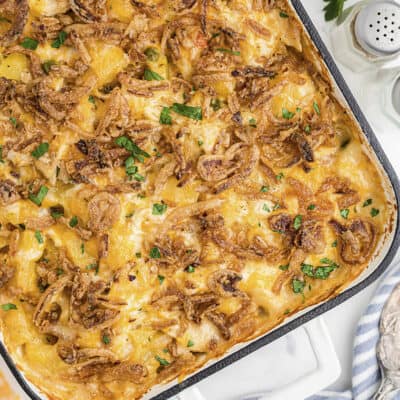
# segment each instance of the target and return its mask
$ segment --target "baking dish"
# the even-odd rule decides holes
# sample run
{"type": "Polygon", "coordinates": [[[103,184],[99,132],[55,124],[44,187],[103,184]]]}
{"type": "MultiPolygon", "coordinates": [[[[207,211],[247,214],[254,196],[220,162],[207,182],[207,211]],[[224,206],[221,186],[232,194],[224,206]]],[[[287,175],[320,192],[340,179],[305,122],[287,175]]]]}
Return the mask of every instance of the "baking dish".
{"type": "MultiPolygon", "coordinates": [[[[397,221],[398,217],[396,213],[391,222],[384,245],[380,250],[378,255],[368,270],[363,273],[357,281],[353,283],[352,287],[334,299],[327,301],[320,305],[307,309],[293,317],[273,331],[251,342],[235,346],[230,353],[218,361],[210,363],[200,371],[179,384],[171,384],[156,388],[145,397],[147,398],[160,399],[168,397],[251,352],[268,343],[343,301],[363,288],[379,276],[389,264],[396,248],[398,238],[397,221]]],[[[387,193],[393,204],[397,204],[398,186],[396,177],[386,159],[367,123],[339,74],[310,21],[298,0],[291,3],[298,15],[326,63],[336,84],[337,93],[347,105],[360,126],[371,146],[377,162],[380,166],[385,179],[387,193]]],[[[5,357],[13,372],[25,390],[32,399],[37,399],[41,398],[35,389],[31,387],[17,371],[8,357],[5,349],[1,347],[1,352],[5,357]]]]}

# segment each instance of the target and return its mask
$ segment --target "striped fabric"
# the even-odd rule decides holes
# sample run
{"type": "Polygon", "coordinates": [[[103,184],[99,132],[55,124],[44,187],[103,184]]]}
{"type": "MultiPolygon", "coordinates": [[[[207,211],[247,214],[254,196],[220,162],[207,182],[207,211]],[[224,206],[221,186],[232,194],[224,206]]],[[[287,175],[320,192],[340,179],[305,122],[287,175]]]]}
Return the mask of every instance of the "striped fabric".
{"type": "MultiPolygon", "coordinates": [[[[400,267],[398,265],[391,267],[382,280],[382,282],[373,298],[371,303],[367,308],[358,325],[354,342],[353,354],[352,383],[352,389],[345,392],[324,391],[308,398],[307,400],[347,400],[351,399],[358,400],[368,400],[372,399],[380,384],[380,373],[376,355],[376,348],[379,338],[379,334],[378,330],[381,312],[386,301],[394,288],[400,281],[400,267]]],[[[400,400],[400,395],[396,395],[393,399],[400,400]]]]}

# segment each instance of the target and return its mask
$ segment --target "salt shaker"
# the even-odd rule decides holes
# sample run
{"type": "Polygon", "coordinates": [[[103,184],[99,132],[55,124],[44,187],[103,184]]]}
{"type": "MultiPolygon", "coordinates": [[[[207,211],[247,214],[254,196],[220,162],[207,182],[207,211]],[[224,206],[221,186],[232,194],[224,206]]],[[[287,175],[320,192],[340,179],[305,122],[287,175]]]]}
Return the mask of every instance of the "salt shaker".
{"type": "Polygon", "coordinates": [[[330,33],[333,51],[337,60],[348,67],[355,72],[360,72],[380,68],[388,69],[398,67],[400,67],[400,0],[364,0],[356,4],[352,7],[344,11],[342,20],[330,33]]]}

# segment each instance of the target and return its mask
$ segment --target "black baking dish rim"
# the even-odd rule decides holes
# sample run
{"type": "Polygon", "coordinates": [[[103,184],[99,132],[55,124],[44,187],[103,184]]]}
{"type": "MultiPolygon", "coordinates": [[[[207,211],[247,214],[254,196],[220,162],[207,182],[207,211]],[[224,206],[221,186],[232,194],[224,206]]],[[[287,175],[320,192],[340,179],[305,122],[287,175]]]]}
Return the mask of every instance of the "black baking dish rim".
{"type": "MultiPolygon", "coordinates": [[[[388,268],[396,253],[400,243],[400,217],[398,209],[400,194],[400,188],[397,176],[391,164],[387,158],[372,129],[351,92],[328,50],[322,40],[317,30],[303,6],[301,0],[290,0],[300,19],[325,63],[338,87],[348,104],[387,175],[391,183],[396,199],[397,214],[396,229],[391,246],[386,255],[374,272],[358,284],[346,290],[334,298],[323,303],[295,319],[255,340],[241,349],[229,355],[198,372],[179,383],[151,398],[151,400],[163,400],[173,396],[244,357],[290,332],[342,303],[355,295],[375,281],[388,268]]],[[[16,367],[12,359],[8,353],[2,341],[0,341],[0,354],[24,392],[33,400],[44,400],[35,394],[26,380],[16,367]]]]}

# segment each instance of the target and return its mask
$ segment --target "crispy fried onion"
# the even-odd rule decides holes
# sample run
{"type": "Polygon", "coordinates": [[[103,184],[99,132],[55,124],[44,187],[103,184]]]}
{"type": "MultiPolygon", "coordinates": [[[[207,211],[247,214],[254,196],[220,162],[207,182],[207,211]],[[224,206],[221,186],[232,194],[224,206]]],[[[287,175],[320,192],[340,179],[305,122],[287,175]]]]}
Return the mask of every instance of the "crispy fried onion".
{"type": "Polygon", "coordinates": [[[375,250],[377,239],[377,234],[375,226],[371,221],[360,219],[354,219],[343,225],[335,220],[331,220],[330,224],[338,235],[338,247],[341,259],[346,263],[353,265],[362,264],[368,261],[375,250]]]}
{"type": "Polygon", "coordinates": [[[58,345],[57,350],[59,357],[66,363],[73,366],[72,376],[80,380],[90,378],[94,376],[99,377],[101,381],[105,382],[122,381],[127,381],[139,384],[148,374],[146,367],[140,364],[135,364],[125,361],[116,360],[114,353],[106,349],[84,348],[80,348],[73,344],[66,342],[58,345]]]}
{"type": "Polygon", "coordinates": [[[226,269],[222,269],[214,272],[209,276],[207,282],[208,288],[219,296],[222,297],[240,296],[242,293],[235,285],[242,280],[242,276],[237,272],[232,270],[226,269]]]}
{"type": "Polygon", "coordinates": [[[153,97],[155,91],[164,91],[170,89],[170,84],[167,80],[159,81],[149,81],[137,79],[128,72],[122,72],[118,74],[118,79],[122,86],[126,88],[127,91],[137,96],[146,97],[153,97]]]}
{"type": "Polygon", "coordinates": [[[101,329],[109,326],[115,322],[119,314],[118,308],[114,305],[105,297],[105,293],[109,290],[109,286],[104,281],[100,280],[95,281],[86,273],[79,273],[74,276],[71,287],[70,314],[70,321],[81,325],[88,329],[92,328],[101,329]]]}
{"type": "Polygon", "coordinates": [[[244,143],[236,143],[228,149],[224,155],[204,155],[199,158],[197,168],[199,174],[201,178],[208,182],[215,183],[212,189],[213,193],[219,193],[233,186],[238,184],[251,175],[259,160],[259,151],[257,146],[253,145],[248,145],[244,143]]]}
{"type": "Polygon", "coordinates": [[[9,20],[11,25],[7,32],[0,37],[0,44],[3,46],[8,46],[16,41],[21,35],[23,31],[26,24],[28,18],[29,8],[28,0],[2,0],[0,3],[0,15],[7,20],[9,20]]]}
{"type": "Polygon", "coordinates": [[[356,190],[351,188],[351,182],[348,178],[344,178],[336,176],[334,177],[330,177],[325,180],[320,187],[317,193],[323,193],[328,191],[332,191],[335,194],[339,195],[337,202],[340,209],[343,209],[348,207],[354,205],[360,201],[360,197],[356,190]]]}
{"type": "Polygon", "coordinates": [[[91,23],[96,22],[103,21],[107,20],[107,13],[106,0],[70,0],[70,5],[73,12],[82,20],[87,23],[91,23]]]}
{"type": "Polygon", "coordinates": [[[115,224],[118,219],[120,215],[121,210],[120,203],[118,197],[106,192],[99,192],[88,202],[89,220],[88,225],[89,229],[96,233],[103,232],[111,228],[115,224]]]}
{"type": "Polygon", "coordinates": [[[4,179],[6,180],[0,180],[0,205],[5,206],[13,203],[17,201],[21,198],[18,192],[16,184],[12,181],[8,179],[4,179]]]}
{"type": "Polygon", "coordinates": [[[127,25],[121,22],[108,22],[106,23],[98,22],[90,24],[71,24],[65,28],[65,32],[72,33],[72,36],[76,36],[83,40],[93,38],[104,41],[111,44],[118,45],[121,41],[124,35],[127,25]]]}

